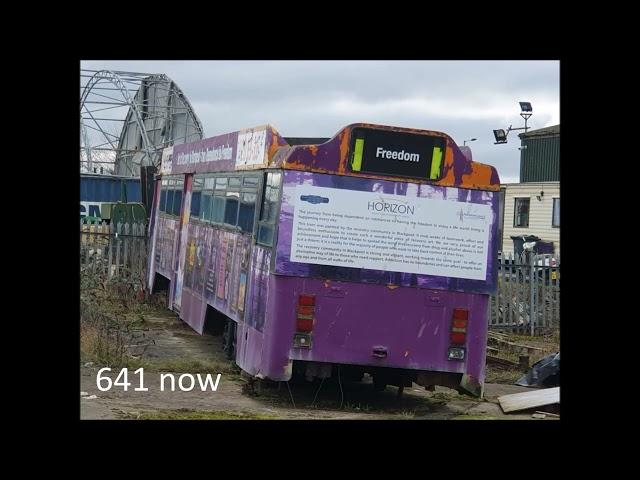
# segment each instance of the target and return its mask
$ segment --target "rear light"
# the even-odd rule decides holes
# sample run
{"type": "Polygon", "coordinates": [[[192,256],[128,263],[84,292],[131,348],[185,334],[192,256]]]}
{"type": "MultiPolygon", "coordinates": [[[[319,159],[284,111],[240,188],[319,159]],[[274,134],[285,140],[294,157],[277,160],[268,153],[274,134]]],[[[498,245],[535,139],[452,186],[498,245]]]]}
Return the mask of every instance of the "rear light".
{"type": "Polygon", "coordinates": [[[299,295],[299,300],[298,305],[303,306],[315,306],[315,295],[299,295]]]}
{"type": "Polygon", "coordinates": [[[451,343],[456,344],[464,344],[464,343],[466,339],[466,335],[465,333],[457,332],[452,332],[450,336],[451,343]]]}
{"type": "Polygon", "coordinates": [[[314,307],[312,306],[304,306],[300,305],[297,307],[297,311],[298,317],[303,316],[313,316],[314,312],[314,307]]]}
{"type": "Polygon", "coordinates": [[[313,319],[302,319],[298,317],[297,319],[296,326],[296,330],[299,332],[308,333],[312,331],[313,327],[313,319]]]}
{"type": "Polygon", "coordinates": [[[456,308],[453,311],[453,318],[456,319],[464,320],[466,322],[468,319],[469,312],[468,309],[456,308]]]}
{"type": "MultiPolygon", "coordinates": [[[[298,333],[308,334],[313,330],[313,326],[315,310],[315,295],[299,295],[298,304],[296,307],[296,330],[298,333]]],[[[309,342],[302,342],[300,338],[295,343],[299,346],[310,346],[309,342]]],[[[298,334],[295,338],[301,337],[298,334]]]]}
{"type": "MultiPolygon", "coordinates": [[[[463,345],[466,340],[466,331],[468,323],[469,313],[469,309],[455,308],[453,311],[450,338],[450,343],[454,345],[463,345]]],[[[452,347],[449,348],[448,355],[448,360],[464,360],[464,348],[452,347]]]]}

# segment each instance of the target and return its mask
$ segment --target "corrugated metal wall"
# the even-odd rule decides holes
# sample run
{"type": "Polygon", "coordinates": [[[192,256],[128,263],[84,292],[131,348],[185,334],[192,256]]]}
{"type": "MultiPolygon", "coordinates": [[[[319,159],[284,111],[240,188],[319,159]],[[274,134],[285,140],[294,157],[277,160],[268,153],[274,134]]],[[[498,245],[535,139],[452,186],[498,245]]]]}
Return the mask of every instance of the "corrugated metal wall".
{"type": "Polygon", "coordinates": [[[128,202],[141,202],[141,194],[140,179],[132,178],[128,178],[124,179],[116,177],[112,178],[105,176],[106,177],[87,176],[81,175],[80,188],[80,201],[91,202],[116,202],[120,200],[121,196],[121,182],[124,181],[126,187],[127,199],[128,202]]]}
{"type": "Polygon", "coordinates": [[[521,149],[520,177],[520,182],[537,182],[560,181],[560,135],[552,137],[536,138],[534,137],[522,140],[522,146],[527,148],[521,149]]]}

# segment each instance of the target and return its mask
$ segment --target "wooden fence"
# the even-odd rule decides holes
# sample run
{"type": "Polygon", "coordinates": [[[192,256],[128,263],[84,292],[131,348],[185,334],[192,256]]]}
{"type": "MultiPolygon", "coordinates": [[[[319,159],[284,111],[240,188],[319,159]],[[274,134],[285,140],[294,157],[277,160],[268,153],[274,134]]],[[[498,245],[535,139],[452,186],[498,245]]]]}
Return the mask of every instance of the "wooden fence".
{"type": "Polygon", "coordinates": [[[85,223],[81,221],[80,230],[80,255],[81,271],[105,275],[109,279],[115,276],[144,281],[146,268],[148,240],[145,224],[126,224],[85,223]]]}
{"type": "Polygon", "coordinates": [[[559,328],[560,322],[560,255],[543,254],[538,255],[525,253],[521,255],[514,254],[504,255],[499,255],[498,268],[498,286],[496,295],[491,296],[489,322],[490,328],[510,331],[514,333],[525,333],[533,335],[544,334],[559,328]]]}

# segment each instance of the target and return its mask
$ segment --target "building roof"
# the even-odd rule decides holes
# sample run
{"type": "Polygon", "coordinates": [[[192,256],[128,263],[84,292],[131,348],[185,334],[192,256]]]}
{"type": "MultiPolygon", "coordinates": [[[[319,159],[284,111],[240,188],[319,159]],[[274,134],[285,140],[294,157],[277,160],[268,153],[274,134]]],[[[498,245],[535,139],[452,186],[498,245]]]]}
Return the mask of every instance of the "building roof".
{"type": "Polygon", "coordinates": [[[518,135],[521,139],[540,136],[551,136],[560,135],[560,124],[552,126],[538,129],[529,131],[527,133],[523,133],[518,135]]]}

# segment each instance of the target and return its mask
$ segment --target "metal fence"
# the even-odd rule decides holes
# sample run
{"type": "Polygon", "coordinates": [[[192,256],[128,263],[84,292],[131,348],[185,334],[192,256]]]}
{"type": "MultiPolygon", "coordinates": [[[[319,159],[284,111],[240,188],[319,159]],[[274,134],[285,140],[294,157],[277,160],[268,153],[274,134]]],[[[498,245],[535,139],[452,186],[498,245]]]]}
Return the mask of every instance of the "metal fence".
{"type": "Polygon", "coordinates": [[[534,254],[525,252],[521,255],[515,254],[504,255],[499,253],[498,264],[498,283],[496,295],[492,296],[490,304],[489,324],[490,328],[505,330],[515,333],[525,333],[533,335],[544,334],[559,328],[560,322],[560,254],[534,254]]]}
{"type": "Polygon", "coordinates": [[[80,257],[81,271],[103,274],[109,279],[114,276],[143,280],[145,277],[148,241],[147,243],[146,227],[144,224],[130,224],[126,223],[117,225],[104,223],[85,223],[81,221],[80,228],[80,257]]]}

